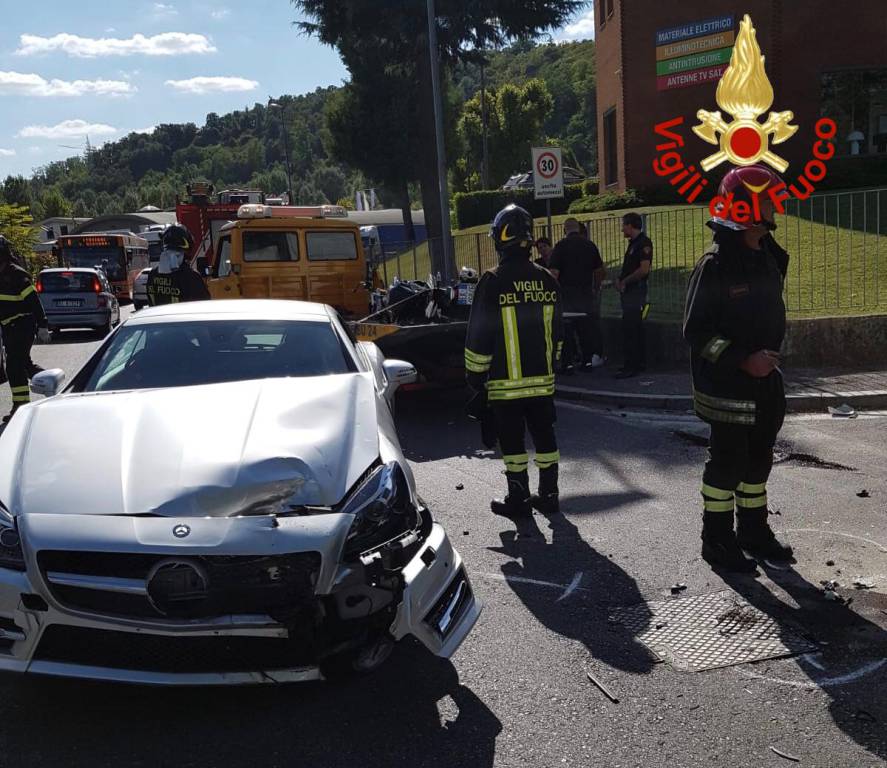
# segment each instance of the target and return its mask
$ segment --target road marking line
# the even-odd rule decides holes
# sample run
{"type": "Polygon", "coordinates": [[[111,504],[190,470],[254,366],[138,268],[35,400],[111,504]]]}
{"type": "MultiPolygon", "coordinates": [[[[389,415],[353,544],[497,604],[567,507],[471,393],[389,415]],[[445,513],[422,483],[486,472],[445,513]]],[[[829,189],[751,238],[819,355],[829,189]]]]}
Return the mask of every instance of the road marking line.
{"type": "MultiPolygon", "coordinates": [[[[513,582],[529,584],[549,588],[557,589],[563,592],[562,598],[575,591],[590,591],[584,588],[578,587],[578,581],[574,576],[575,587],[573,584],[567,585],[524,577],[506,575],[482,572],[475,572],[473,575],[508,583],[513,582]]],[[[578,572],[577,576],[581,581],[582,572],[578,572]]]]}
{"type": "Polygon", "coordinates": [[[799,532],[805,532],[809,533],[813,532],[831,535],[841,536],[865,542],[873,545],[879,549],[882,553],[887,554],[887,548],[877,541],[856,535],[842,532],[823,529],[811,528],[791,528],[787,529],[780,529],[782,533],[799,532]]]}
{"type": "Polygon", "coordinates": [[[830,687],[854,682],[860,678],[876,671],[887,664],[887,659],[881,659],[870,663],[858,669],[841,676],[819,680],[812,679],[808,682],[786,680],[782,678],[757,673],[738,667],[733,667],[736,671],[746,677],[799,688],[809,689],[830,687]]]}
{"type": "Polygon", "coordinates": [[[579,571],[574,576],[573,580],[556,602],[559,602],[570,596],[579,586],[583,576],[583,572],[579,571]]]}

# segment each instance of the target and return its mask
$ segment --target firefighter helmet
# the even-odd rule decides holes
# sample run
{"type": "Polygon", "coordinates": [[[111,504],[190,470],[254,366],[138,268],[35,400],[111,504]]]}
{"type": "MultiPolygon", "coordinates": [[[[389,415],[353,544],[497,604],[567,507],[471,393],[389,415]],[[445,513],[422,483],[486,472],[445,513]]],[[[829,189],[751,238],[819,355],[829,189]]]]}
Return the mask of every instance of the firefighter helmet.
{"type": "MultiPolygon", "coordinates": [[[[718,197],[730,201],[731,206],[740,201],[753,205],[753,194],[760,196],[772,187],[785,184],[774,171],[763,165],[757,164],[748,166],[735,167],[725,174],[718,187],[718,197]]],[[[736,231],[749,229],[761,223],[765,224],[768,228],[775,229],[775,224],[766,221],[762,222],[750,220],[741,224],[728,214],[716,215],[712,219],[713,224],[720,225],[736,231]]],[[[719,203],[715,210],[723,212],[725,203],[719,203]]]]}
{"type": "Polygon", "coordinates": [[[524,209],[514,204],[510,204],[499,212],[494,219],[491,226],[490,237],[494,239],[494,244],[497,251],[503,251],[513,246],[523,244],[527,247],[533,238],[533,220],[530,214],[524,209]]]}
{"type": "Polygon", "coordinates": [[[187,254],[193,247],[193,239],[189,231],[184,227],[178,224],[173,224],[166,228],[162,236],[162,244],[165,249],[182,251],[187,254]]]}

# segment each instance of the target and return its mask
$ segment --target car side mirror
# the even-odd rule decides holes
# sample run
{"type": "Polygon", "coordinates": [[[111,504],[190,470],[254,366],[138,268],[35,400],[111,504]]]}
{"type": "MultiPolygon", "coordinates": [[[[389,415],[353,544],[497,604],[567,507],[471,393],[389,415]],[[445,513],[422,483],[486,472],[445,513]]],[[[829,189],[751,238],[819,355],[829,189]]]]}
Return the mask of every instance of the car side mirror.
{"type": "Polygon", "coordinates": [[[418,380],[418,375],[415,367],[411,364],[401,360],[392,359],[383,361],[383,369],[388,382],[387,393],[392,396],[401,386],[408,384],[414,383],[418,380]]]}
{"type": "Polygon", "coordinates": [[[30,388],[33,393],[47,397],[51,397],[55,395],[60,391],[65,380],[65,372],[61,369],[56,368],[42,371],[31,378],[30,388]]]}

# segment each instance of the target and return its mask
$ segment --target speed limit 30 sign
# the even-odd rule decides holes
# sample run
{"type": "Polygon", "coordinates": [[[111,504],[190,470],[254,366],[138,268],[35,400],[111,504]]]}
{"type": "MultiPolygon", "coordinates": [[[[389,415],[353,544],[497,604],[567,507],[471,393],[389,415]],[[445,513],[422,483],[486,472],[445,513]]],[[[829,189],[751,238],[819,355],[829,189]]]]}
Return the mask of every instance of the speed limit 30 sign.
{"type": "Polygon", "coordinates": [[[537,147],[532,149],[532,161],[535,199],[563,198],[564,192],[562,158],[561,149],[556,147],[537,147]]]}

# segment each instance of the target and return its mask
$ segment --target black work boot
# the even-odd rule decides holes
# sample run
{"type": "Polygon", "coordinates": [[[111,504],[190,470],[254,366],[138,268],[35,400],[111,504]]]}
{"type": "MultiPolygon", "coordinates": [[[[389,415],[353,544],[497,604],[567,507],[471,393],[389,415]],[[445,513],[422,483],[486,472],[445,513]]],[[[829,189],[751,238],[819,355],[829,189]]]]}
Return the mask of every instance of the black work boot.
{"type": "Polygon", "coordinates": [[[764,507],[752,509],[737,509],[737,537],[738,545],[752,556],[762,560],[768,560],[779,563],[796,563],[792,547],[780,542],[768,524],[768,509],[764,507]]]}
{"type": "Polygon", "coordinates": [[[528,471],[518,472],[519,473],[505,472],[508,485],[508,493],[504,500],[495,499],[490,503],[491,510],[494,514],[512,519],[532,516],[532,508],[530,500],[528,471]]]}
{"type": "Polygon", "coordinates": [[[702,541],[702,556],[715,570],[722,569],[730,572],[751,574],[757,572],[756,562],[746,557],[739,545],[733,529],[733,514],[728,512],[715,512],[705,511],[703,520],[702,541]]]}
{"type": "Polygon", "coordinates": [[[531,506],[544,515],[553,515],[559,512],[558,463],[539,470],[539,484],[538,493],[531,496],[531,506]]]}

